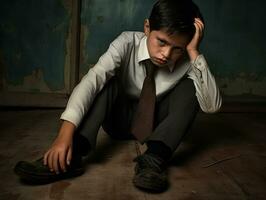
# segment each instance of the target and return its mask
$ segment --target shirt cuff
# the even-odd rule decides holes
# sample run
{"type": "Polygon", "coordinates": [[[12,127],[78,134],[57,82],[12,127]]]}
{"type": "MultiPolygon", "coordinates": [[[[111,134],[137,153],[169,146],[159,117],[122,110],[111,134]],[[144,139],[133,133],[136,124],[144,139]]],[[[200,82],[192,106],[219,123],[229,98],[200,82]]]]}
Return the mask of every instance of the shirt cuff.
{"type": "Polygon", "coordinates": [[[68,121],[72,123],[77,127],[79,126],[80,121],[80,117],[74,110],[70,109],[66,109],[61,115],[60,119],[63,120],[64,120],[68,121]]]}

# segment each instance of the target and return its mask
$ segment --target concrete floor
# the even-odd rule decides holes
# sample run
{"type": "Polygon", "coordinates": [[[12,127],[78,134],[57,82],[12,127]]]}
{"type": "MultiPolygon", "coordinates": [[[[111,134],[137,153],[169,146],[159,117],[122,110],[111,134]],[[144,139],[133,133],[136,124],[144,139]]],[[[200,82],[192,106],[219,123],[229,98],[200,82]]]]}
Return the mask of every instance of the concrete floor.
{"type": "Polygon", "coordinates": [[[173,200],[219,200],[266,199],[266,137],[265,133],[266,127],[266,113],[221,113],[213,115],[199,114],[190,132],[178,149],[170,164],[169,173],[171,186],[168,191],[162,194],[150,194],[137,190],[133,185],[131,181],[133,174],[134,163],[132,161],[137,154],[145,148],[132,141],[114,141],[101,131],[96,151],[91,155],[84,175],[70,180],[66,180],[42,186],[31,186],[21,183],[12,171],[16,162],[20,160],[33,160],[40,157],[50,145],[58,130],[58,119],[62,110],[42,110],[38,109],[26,110],[0,110],[0,181],[0,200],[80,200],[86,199],[131,200],[165,199],[173,200]]]}

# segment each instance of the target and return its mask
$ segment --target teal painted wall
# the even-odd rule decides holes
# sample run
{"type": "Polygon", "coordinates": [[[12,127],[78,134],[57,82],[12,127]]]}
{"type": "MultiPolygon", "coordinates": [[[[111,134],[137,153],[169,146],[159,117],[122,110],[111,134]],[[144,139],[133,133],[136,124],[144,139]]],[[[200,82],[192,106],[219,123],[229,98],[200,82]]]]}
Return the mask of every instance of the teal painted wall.
{"type": "Polygon", "coordinates": [[[82,0],[82,8],[81,19],[83,36],[82,45],[83,50],[81,66],[81,70],[83,74],[87,71],[88,67],[89,66],[96,63],[100,55],[105,52],[111,42],[123,31],[129,30],[136,31],[134,30],[142,31],[143,27],[144,19],[148,16],[147,9],[150,10],[154,1],[155,0],[116,0],[112,1],[108,0],[82,0]]]}
{"type": "MultiPolygon", "coordinates": [[[[15,88],[24,85],[25,77],[34,78],[31,76],[36,76],[36,78],[42,79],[44,85],[51,91],[63,90],[65,87],[64,74],[66,51],[66,42],[68,35],[70,20],[70,14],[64,6],[63,1],[57,0],[47,0],[43,1],[29,0],[2,0],[0,3],[0,50],[2,73],[2,77],[5,83],[1,86],[15,88]]],[[[35,87],[35,89],[30,89],[32,92],[41,90],[41,88],[35,87]]]]}
{"type": "MultiPolygon", "coordinates": [[[[65,69],[68,51],[67,42],[69,35],[69,28],[71,20],[71,15],[65,4],[71,5],[70,0],[47,0],[43,1],[25,0],[2,0],[0,4],[0,78],[5,80],[0,82],[0,90],[6,87],[15,88],[24,84],[26,79],[29,85],[34,78],[41,79],[44,86],[44,91],[53,91],[64,90],[65,84],[65,69]]],[[[266,50],[266,32],[264,10],[266,2],[261,0],[236,0],[232,1],[226,0],[193,0],[199,5],[205,18],[206,24],[205,37],[200,48],[207,59],[211,69],[215,76],[223,94],[229,96],[235,96],[266,97],[266,67],[264,67],[266,50]]],[[[130,30],[142,31],[144,19],[149,15],[154,0],[82,0],[81,24],[81,64],[80,69],[81,75],[86,73],[89,68],[96,63],[101,54],[105,52],[110,42],[123,31],[130,30]]],[[[37,86],[34,90],[30,87],[32,91],[43,91],[37,86]]]]}
{"type": "Polygon", "coordinates": [[[206,53],[210,62],[214,64],[216,73],[217,73],[221,76],[228,77],[235,76],[242,72],[251,73],[255,73],[260,77],[265,77],[266,73],[265,63],[266,47],[265,49],[266,39],[265,35],[266,33],[266,27],[263,25],[266,24],[265,10],[266,2],[261,0],[254,0],[250,1],[246,0],[236,0],[232,1],[228,0],[218,1],[210,1],[195,0],[201,7],[201,9],[204,14],[206,21],[206,37],[203,45],[203,49],[206,53]]]}
{"type": "MultiPolygon", "coordinates": [[[[222,1],[218,0],[194,0],[200,8],[204,16],[206,24],[205,36],[200,48],[206,57],[211,68],[224,95],[233,96],[237,96],[242,95],[266,97],[266,73],[265,60],[266,50],[265,46],[266,42],[266,26],[266,18],[264,15],[264,10],[266,6],[266,2],[261,0],[255,0],[251,1],[245,0],[233,0],[235,1],[226,0],[222,1]]],[[[110,42],[121,32],[127,30],[135,30],[142,31],[143,27],[143,20],[149,15],[152,4],[156,1],[152,0],[112,0],[112,3],[108,0],[82,0],[82,51],[81,70],[83,74],[96,62],[101,54],[107,49],[110,42]]]]}
{"type": "Polygon", "coordinates": [[[254,0],[250,1],[246,0],[236,0],[232,1],[228,0],[220,1],[204,0],[194,0],[199,4],[201,9],[204,14],[206,21],[206,31],[205,38],[203,42],[202,48],[208,59],[210,65],[213,69],[222,90],[225,95],[234,96],[244,95],[247,96],[254,96],[255,98],[266,97],[266,70],[265,66],[266,60],[265,56],[266,54],[266,36],[266,26],[265,28],[266,21],[265,12],[266,2],[261,0],[254,0]]]}

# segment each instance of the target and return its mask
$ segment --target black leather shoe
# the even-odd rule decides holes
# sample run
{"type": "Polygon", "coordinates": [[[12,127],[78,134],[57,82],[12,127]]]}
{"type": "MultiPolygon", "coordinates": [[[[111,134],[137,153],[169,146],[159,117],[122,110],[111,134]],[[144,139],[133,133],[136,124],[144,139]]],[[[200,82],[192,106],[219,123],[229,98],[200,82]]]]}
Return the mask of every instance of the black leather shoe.
{"type": "Polygon", "coordinates": [[[22,181],[31,184],[46,184],[54,182],[60,180],[64,179],[78,176],[84,173],[84,169],[81,162],[81,157],[78,159],[72,160],[70,166],[68,167],[66,172],[61,172],[58,174],[54,173],[56,172],[51,172],[48,166],[43,165],[43,158],[41,158],[33,162],[21,161],[17,163],[14,169],[14,172],[20,177],[22,181]]]}
{"type": "Polygon", "coordinates": [[[133,178],[133,184],[138,188],[151,192],[161,192],[165,191],[168,187],[169,184],[168,181],[166,170],[166,162],[159,157],[153,154],[142,154],[133,160],[137,163],[135,167],[135,174],[133,178]]]}

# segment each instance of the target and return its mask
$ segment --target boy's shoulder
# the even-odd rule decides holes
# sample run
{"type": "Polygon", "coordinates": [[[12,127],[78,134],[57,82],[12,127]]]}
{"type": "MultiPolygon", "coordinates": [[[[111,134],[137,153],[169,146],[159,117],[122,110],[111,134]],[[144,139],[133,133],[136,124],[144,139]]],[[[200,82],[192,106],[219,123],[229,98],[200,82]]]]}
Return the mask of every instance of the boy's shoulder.
{"type": "Polygon", "coordinates": [[[139,46],[141,39],[146,35],[142,32],[134,31],[123,31],[111,44],[111,46],[115,47],[121,53],[130,51],[138,46],[139,46]]]}
{"type": "Polygon", "coordinates": [[[141,39],[145,34],[143,32],[137,31],[124,31],[119,35],[122,37],[128,38],[129,39],[133,38],[137,38],[141,39]]]}
{"type": "Polygon", "coordinates": [[[142,32],[138,31],[125,31],[123,32],[118,36],[116,40],[120,41],[120,42],[129,44],[130,43],[135,44],[133,43],[137,43],[146,35],[142,32]]]}

